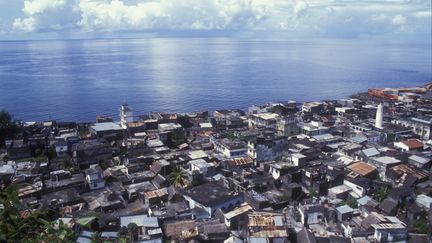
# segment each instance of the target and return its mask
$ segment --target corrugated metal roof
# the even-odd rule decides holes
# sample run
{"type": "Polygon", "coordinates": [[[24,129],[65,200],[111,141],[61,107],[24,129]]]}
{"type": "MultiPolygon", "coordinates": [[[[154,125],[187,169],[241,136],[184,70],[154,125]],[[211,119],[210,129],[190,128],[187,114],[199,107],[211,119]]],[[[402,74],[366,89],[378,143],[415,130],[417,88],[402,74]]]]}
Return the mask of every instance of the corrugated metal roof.
{"type": "Polygon", "coordinates": [[[134,223],[138,226],[151,227],[158,228],[159,226],[158,220],[157,217],[149,217],[143,214],[143,215],[128,216],[124,216],[120,217],[120,223],[121,227],[125,226],[126,228],[130,223],[134,223]]]}

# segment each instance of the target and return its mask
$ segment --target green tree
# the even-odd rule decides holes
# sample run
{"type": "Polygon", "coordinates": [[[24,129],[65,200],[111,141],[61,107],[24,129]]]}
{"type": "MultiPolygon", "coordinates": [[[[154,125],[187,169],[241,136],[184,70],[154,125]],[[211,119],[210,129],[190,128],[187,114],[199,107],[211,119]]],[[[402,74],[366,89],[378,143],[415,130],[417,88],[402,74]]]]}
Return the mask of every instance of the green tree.
{"type": "Polygon", "coordinates": [[[136,223],[129,223],[127,226],[128,233],[129,235],[129,239],[133,242],[137,241],[138,239],[138,227],[136,223]]]}
{"type": "Polygon", "coordinates": [[[388,196],[390,191],[389,190],[389,186],[384,186],[380,187],[374,194],[374,198],[378,201],[381,202],[388,196]]]}
{"type": "Polygon", "coordinates": [[[187,181],[187,177],[186,173],[181,167],[177,166],[178,167],[175,167],[169,175],[168,178],[171,183],[174,187],[178,187],[182,188],[186,186],[188,184],[187,181]]]}
{"type": "Polygon", "coordinates": [[[312,198],[318,196],[318,193],[316,189],[312,188],[310,188],[309,192],[309,196],[312,198]]]}
{"type": "Polygon", "coordinates": [[[202,174],[199,171],[195,170],[192,173],[192,180],[191,182],[192,186],[197,186],[203,183],[204,179],[202,174]]]}
{"type": "Polygon", "coordinates": [[[417,233],[422,234],[427,234],[428,232],[428,224],[427,220],[423,219],[424,220],[419,220],[414,223],[414,227],[417,233]]]}
{"type": "Polygon", "coordinates": [[[173,131],[172,130],[171,136],[171,140],[170,138],[169,145],[172,147],[176,147],[182,144],[186,141],[186,137],[185,132],[183,129],[184,128],[178,128],[173,131]]]}
{"type": "Polygon", "coordinates": [[[50,212],[33,212],[19,202],[18,193],[20,186],[17,184],[11,184],[4,189],[0,194],[0,203],[2,206],[0,210],[0,241],[11,242],[51,242],[55,243],[59,242],[70,242],[74,240],[75,236],[74,232],[60,221],[57,227],[54,222],[50,222],[50,212]]]}
{"type": "Polygon", "coordinates": [[[0,146],[4,145],[5,139],[9,139],[13,138],[18,134],[20,129],[19,129],[18,125],[14,122],[10,113],[4,110],[0,110],[0,146]]]}
{"type": "Polygon", "coordinates": [[[356,199],[352,198],[354,197],[350,197],[346,200],[346,204],[350,207],[353,208],[357,208],[358,206],[356,199]]]}

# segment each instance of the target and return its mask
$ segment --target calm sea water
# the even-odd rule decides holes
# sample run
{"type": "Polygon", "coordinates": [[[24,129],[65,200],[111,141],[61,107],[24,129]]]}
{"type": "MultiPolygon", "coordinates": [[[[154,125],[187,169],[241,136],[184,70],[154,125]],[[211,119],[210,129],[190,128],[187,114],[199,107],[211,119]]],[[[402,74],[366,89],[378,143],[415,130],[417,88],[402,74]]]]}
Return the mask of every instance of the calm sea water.
{"type": "Polygon", "coordinates": [[[54,119],[65,121],[93,121],[98,114],[109,115],[117,120],[119,107],[124,100],[133,108],[136,114],[152,111],[183,112],[229,108],[245,108],[253,104],[281,100],[292,100],[303,101],[342,98],[371,87],[392,87],[420,85],[432,81],[431,54],[430,44],[388,44],[353,41],[258,41],[222,38],[201,38],[191,39],[158,38],[152,39],[79,40],[61,41],[0,41],[0,109],[8,109],[16,118],[28,121],[54,119]]]}

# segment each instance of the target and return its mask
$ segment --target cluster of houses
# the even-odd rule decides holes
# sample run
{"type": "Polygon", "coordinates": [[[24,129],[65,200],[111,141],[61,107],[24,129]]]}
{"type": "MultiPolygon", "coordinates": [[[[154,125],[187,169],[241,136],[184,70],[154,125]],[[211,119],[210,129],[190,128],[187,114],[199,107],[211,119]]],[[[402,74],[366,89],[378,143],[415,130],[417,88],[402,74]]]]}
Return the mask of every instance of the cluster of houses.
{"type": "Polygon", "coordinates": [[[432,156],[432,100],[428,99],[429,92],[423,92],[415,99],[397,100],[365,94],[346,99],[298,104],[294,101],[255,105],[246,110],[239,109],[177,114],[154,112],[147,115],[134,116],[132,109],[125,104],[120,108],[120,121],[115,123],[111,117],[98,116],[95,123],[58,122],[54,121],[25,123],[19,138],[6,141],[5,148],[0,150],[0,178],[2,187],[12,182],[24,184],[19,190],[19,200],[31,211],[55,210],[61,217],[57,219],[73,229],[77,236],[76,242],[91,242],[95,235],[105,242],[120,242],[133,227],[131,242],[248,242],[252,243],[271,242],[348,242],[430,242],[432,226],[432,184],[430,171],[432,156]]]}

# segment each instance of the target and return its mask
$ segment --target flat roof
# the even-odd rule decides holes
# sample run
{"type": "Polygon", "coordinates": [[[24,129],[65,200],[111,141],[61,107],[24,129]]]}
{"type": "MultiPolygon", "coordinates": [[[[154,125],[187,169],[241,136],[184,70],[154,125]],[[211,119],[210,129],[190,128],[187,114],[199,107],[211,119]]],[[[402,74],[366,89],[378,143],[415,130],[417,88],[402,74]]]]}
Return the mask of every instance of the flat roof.
{"type": "Polygon", "coordinates": [[[201,128],[212,128],[213,127],[211,123],[201,123],[199,124],[201,128]]]}
{"type": "Polygon", "coordinates": [[[120,219],[120,223],[121,227],[125,226],[126,228],[130,223],[134,223],[138,226],[151,227],[157,228],[159,227],[158,218],[156,217],[148,217],[147,215],[143,214],[142,215],[128,216],[121,216],[120,219]]]}
{"type": "Polygon", "coordinates": [[[421,164],[425,164],[429,162],[430,160],[426,158],[416,155],[413,155],[408,158],[416,162],[421,164]]]}
{"type": "Polygon", "coordinates": [[[91,128],[97,132],[107,131],[114,130],[123,130],[123,128],[119,125],[117,123],[109,122],[105,122],[101,123],[96,123],[91,126],[91,128]]]}
{"type": "Polygon", "coordinates": [[[230,212],[224,214],[225,218],[230,219],[247,212],[250,210],[252,210],[252,208],[249,204],[245,203],[243,203],[240,207],[233,209],[235,210],[229,211],[230,212]]]}
{"type": "Polygon", "coordinates": [[[204,158],[208,157],[207,153],[206,153],[202,150],[196,150],[194,151],[189,151],[187,154],[192,160],[204,158]]]}
{"type": "Polygon", "coordinates": [[[207,183],[191,188],[183,193],[190,197],[195,201],[199,202],[204,206],[214,206],[236,197],[237,195],[232,194],[225,188],[216,183],[212,182],[207,182],[207,183]]]}
{"type": "Polygon", "coordinates": [[[381,157],[375,158],[374,160],[384,164],[391,164],[400,163],[401,161],[395,158],[387,156],[383,156],[381,157]]]}
{"type": "Polygon", "coordinates": [[[206,160],[200,159],[195,159],[197,160],[193,160],[189,161],[189,163],[201,169],[204,168],[214,167],[214,165],[205,161],[206,160]]]}
{"type": "Polygon", "coordinates": [[[268,120],[275,119],[279,117],[279,115],[275,113],[262,113],[258,114],[254,114],[252,115],[261,119],[268,120]]]}

